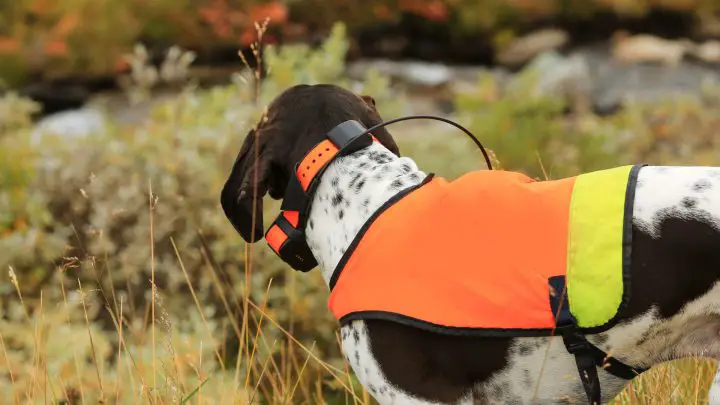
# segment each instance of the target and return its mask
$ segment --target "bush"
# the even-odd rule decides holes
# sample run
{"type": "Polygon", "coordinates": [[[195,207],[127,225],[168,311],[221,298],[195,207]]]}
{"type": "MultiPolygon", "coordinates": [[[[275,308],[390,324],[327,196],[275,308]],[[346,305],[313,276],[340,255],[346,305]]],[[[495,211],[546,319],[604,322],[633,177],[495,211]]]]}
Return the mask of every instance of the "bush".
{"type": "MultiPolygon", "coordinates": [[[[361,84],[343,78],[343,59],[348,46],[344,25],[337,25],[318,51],[303,45],[271,48],[265,54],[270,72],[258,89],[245,71],[230,85],[199,92],[189,87],[173,99],[155,107],[148,122],[132,128],[109,125],[80,143],[49,134],[36,139],[27,118],[33,104],[7,96],[0,103],[0,120],[0,214],[0,269],[0,330],[0,367],[11,372],[0,376],[0,391],[22,398],[84,398],[83,402],[114,401],[117,392],[121,403],[134,403],[156,395],[168,401],[191,397],[209,403],[248,402],[252,396],[269,402],[344,403],[354,396],[367,403],[367,395],[349,373],[337,347],[336,324],[326,307],[327,288],[317,272],[299,276],[260,244],[248,251],[219,208],[219,191],[247,131],[255,122],[267,102],[286,87],[298,83],[332,82],[374,96],[385,119],[407,113],[401,90],[389,87],[389,81],[372,70],[361,84]]],[[[648,106],[633,106],[625,113],[609,119],[565,116],[563,100],[502,91],[498,84],[482,76],[476,92],[457,97],[460,123],[468,124],[505,167],[543,177],[536,150],[551,178],[642,158],[649,163],[692,161],[687,153],[719,146],[714,135],[716,98],[710,90],[701,103],[684,102],[655,110],[648,106]],[[691,124],[699,136],[690,141],[686,130],[691,124]],[[666,145],[688,144],[690,149],[665,149],[666,145]],[[681,150],[680,154],[668,157],[663,150],[681,150]]],[[[483,167],[480,155],[463,135],[428,124],[409,134],[398,124],[392,128],[404,154],[417,159],[421,166],[451,178],[466,170],[483,167]]],[[[267,203],[267,221],[278,212],[279,202],[267,203]]],[[[706,366],[701,374],[711,376],[706,366]]]]}
{"type": "Polygon", "coordinates": [[[287,18],[285,6],[281,2],[266,0],[245,0],[238,5],[229,0],[118,0],[103,2],[92,0],[67,0],[60,2],[40,0],[0,3],[0,77],[10,86],[24,85],[34,74],[50,78],[79,75],[86,77],[116,75],[127,67],[124,57],[139,40],[160,44],[176,44],[201,50],[222,45],[247,45],[254,39],[255,21],[261,22],[267,17],[271,18],[271,24],[283,24],[287,18]]]}
{"type": "Polygon", "coordinates": [[[337,21],[345,21],[351,31],[385,22],[399,21],[404,14],[417,16],[429,25],[438,24],[452,35],[497,36],[497,42],[507,41],[526,23],[554,17],[585,18],[602,11],[624,16],[643,16],[652,8],[693,13],[709,16],[720,9],[720,0],[688,1],[648,0],[585,0],[567,1],[545,0],[489,0],[480,2],[473,0],[392,0],[374,1],[371,6],[361,0],[334,1],[316,0],[293,1],[287,0],[164,0],[119,0],[100,2],[92,0],[66,0],[58,3],[45,0],[0,3],[0,77],[10,86],[25,85],[34,74],[51,78],[70,75],[93,76],[115,75],[127,67],[124,57],[139,40],[162,46],[174,44],[200,52],[211,52],[220,48],[249,45],[255,38],[255,23],[268,18],[277,35],[290,40],[311,38],[317,29],[323,31],[337,21]]]}
{"type": "MultiPolygon", "coordinates": [[[[229,384],[234,380],[234,359],[246,355],[238,352],[242,339],[254,340],[260,322],[263,342],[257,341],[255,369],[288,347],[268,343],[284,337],[256,309],[246,316],[240,298],[247,296],[259,305],[267,299],[266,314],[307,343],[314,341],[316,355],[340,366],[332,320],[321,297],[326,288],[318,273],[303,278],[291,273],[268,249],[254,248],[255,271],[246,272],[243,242],[228,223],[219,206],[219,192],[248,129],[254,124],[266,102],[289,85],[297,83],[336,82],[376,95],[379,100],[399,100],[401,96],[391,91],[387,81],[371,71],[365,83],[351,83],[341,77],[347,43],[344,26],[338,25],[320,50],[312,52],[302,45],[266,52],[270,73],[260,89],[260,103],[254,103],[255,89],[248,73],[236,76],[234,84],[201,92],[188,88],[178,97],[155,108],[148,123],[133,129],[111,125],[82,141],[72,142],[44,133],[41,144],[34,141],[27,121],[2,123],[9,129],[1,139],[3,156],[0,175],[5,179],[0,192],[3,231],[0,235],[0,268],[12,268],[12,277],[3,279],[1,328],[5,345],[13,349],[10,362],[15,372],[15,393],[20,394],[33,380],[23,365],[34,354],[32,343],[39,338],[46,350],[59,350],[49,336],[77,336],[74,358],[69,352],[46,353],[50,369],[74,369],[76,360],[86,373],[65,375],[63,383],[69,387],[83,387],[96,365],[102,368],[105,384],[124,375],[124,370],[113,371],[119,337],[117,321],[122,303],[129,350],[142,358],[139,375],[148,380],[163,375],[163,386],[185,395],[201,381],[192,369],[170,370],[154,375],[146,368],[154,360],[146,331],[149,302],[153,301],[150,279],[155,278],[158,338],[171,353],[157,347],[159,360],[177,362],[182,355],[203,356],[203,374],[219,372],[224,368],[213,352],[217,350],[229,373],[207,384],[229,384]],[[60,304],[68,308],[49,317],[47,308],[60,304]],[[197,297],[199,308],[188,308],[190,295],[197,297]],[[83,336],[92,331],[94,347],[83,336]],[[88,310],[89,331],[82,311],[88,310]],[[36,337],[38,321],[44,332],[36,337]]],[[[10,381],[0,379],[0,390],[11,392],[10,381]]],[[[242,386],[247,371],[242,366],[239,378],[242,386]]],[[[269,204],[268,216],[280,207],[276,204],[269,204]]],[[[387,113],[398,104],[385,103],[387,113]]],[[[4,103],[22,106],[7,98],[4,103]]],[[[255,379],[259,369],[249,372],[255,379]]]]}

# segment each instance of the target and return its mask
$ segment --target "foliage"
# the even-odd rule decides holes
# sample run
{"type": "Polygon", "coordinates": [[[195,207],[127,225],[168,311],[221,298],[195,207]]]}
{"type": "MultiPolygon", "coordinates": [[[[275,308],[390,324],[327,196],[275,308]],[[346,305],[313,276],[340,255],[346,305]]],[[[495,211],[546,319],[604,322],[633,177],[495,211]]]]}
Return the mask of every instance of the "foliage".
{"type": "Polygon", "coordinates": [[[564,114],[567,104],[566,99],[553,95],[534,95],[533,90],[536,82],[534,72],[527,69],[516,78],[518,85],[511,88],[500,89],[490,74],[480,76],[476,92],[459,95],[456,100],[463,121],[468,123],[471,130],[482,137],[484,142],[495,150],[500,161],[505,167],[521,170],[536,178],[569,176],[576,173],[608,167],[618,162],[623,157],[618,153],[621,149],[616,146],[618,129],[591,115],[569,117],[564,114]]]}
{"type": "MultiPolygon", "coordinates": [[[[252,397],[272,403],[371,403],[338,352],[335,323],[326,307],[327,289],[317,272],[299,276],[260,244],[248,251],[219,208],[218,193],[248,130],[272,97],[291,84],[331,82],[374,96],[385,119],[410,112],[400,92],[374,70],[359,84],[342,77],[348,44],[344,25],[337,25],[318,51],[301,45],[267,49],[268,77],[257,89],[249,72],[240,72],[231,85],[199,91],[188,85],[178,96],[155,107],[149,121],[129,128],[111,124],[81,142],[46,133],[39,143],[26,118],[31,109],[23,100],[5,96],[0,103],[0,112],[19,111],[0,115],[0,177],[13,180],[0,184],[0,227],[0,368],[10,370],[0,375],[0,392],[36,401],[84,398],[84,402],[108,401],[137,404],[158,395],[163,402],[248,403],[252,397]]],[[[679,100],[659,107],[634,105],[612,118],[565,115],[563,99],[532,96],[532,74],[516,94],[483,75],[475,91],[457,97],[458,121],[468,125],[491,148],[504,168],[522,170],[535,177],[555,177],[619,163],[705,163],[720,150],[715,132],[718,91],[710,87],[700,101],[679,100]]],[[[393,130],[404,155],[413,156],[422,167],[448,177],[483,166],[479,152],[461,134],[429,125],[410,132],[399,123],[393,130]]],[[[704,394],[714,369],[710,363],[682,362],[650,372],[622,394],[619,404],[651,403],[660,396],[687,403],[704,394]],[[682,381],[681,391],[667,381],[682,381]]],[[[278,201],[266,204],[266,221],[278,211],[278,201]]],[[[137,72],[147,72],[143,61],[130,59],[137,72]]],[[[184,59],[180,51],[170,59],[184,59]]]]}
{"type": "Polygon", "coordinates": [[[51,78],[79,74],[87,77],[116,74],[127,67],[123,57],[140,40],[170,42],[186,47],[206,48],[208,44],[248,45],[254,38],[255,22],[271,18],[272,24],[285,22],[287,15],[286,7],[277,1],[259,0],[244,1],[240,4],[226,0],[122,0],[106,1],[84,0],[66,0],[59,2],[44,0],[0,2],[0,76],[10,85],[23,84],[36,74],[51,78]]]}
{"type": "MultiPolygon", "coordinates": [[[[152,110],[151,120],[133,129],[109,124],[103,130],[79,141],[64,140],[60,134],[44,133],[37,143],[27,122],[2,121],[9,131],[4,132],[2,153],[14,158],[3,160],[1,176],[18,181],[0,184],[4,232],[0,234],[0,268],[13,270],[10,279],[0,274],[1,332],[10,354],[14,382],[0,379],[0,390],[20,395],[28,390],[39,390],[33,384],[54,374],[43,375],[32,361],[35,343],[51,351],[61,346],[49,336],[65,336],[76,341],[74,351],[44,355],[49,370],[60,370],[63,379],[47,382],[88,390],[94,398],[102,384],[106,390],[129,373],[137,385],[124,404],[140,393],[140,386],[161,388],[177,395],[190,393],[205,375],[211,377],[204,390],[222,385],[228,394],[233,386],[252,391],[264,365],[277,361],[304,361],[302,350],[279,341],[284,334],[262,318],[268,316],[297,335],[309,347],[315,343],[314,354],[341,368],[332,320],[321,297],[326,288],[318,276],[297,277],[266,249],[254,249],[252,262],[258,263],[256,271],[246,272],[244,245],[219,209],[219,192],[239,147],[264,105],[254,103],[255,89],[246,73],[237,75],[235,84],[200,92],[188,86],[180,95],[152,110]],[[121,311],[125,322],[125,354],[113,355],[118,349],[121,311]],[[157,353],[152,353],[148,330],[157,322],[157,353]],[[247,312],[239,296],[268,308],[247,312]],[[249,371],[243,363],[236,373],[234,359],[256,357],[249,371]],[[116,360],[127,361],[130,368],[114,370],[116,360]],[[197,309],[188,308],[190,296],[197,298],[197,309]],[[148,322],[151,301],[158,312],[148,322]],[[96,366],[101,369],[102,383],[94,376],[96,366]],[[203,356],[201,371],[195,371],[199,357],[203,356]],[[95,340],[84,340],[84,333],[95,340]]],[[[261,87],[262,99],[267,100],[291,82],[340,82],[347,42],[343,25],[338,25],[320,51],[310,52],[303,46],[268,51],[269,76],[261,87]]],[[[354,83],[357,92],[370,92],[382,100],[401,99],[373,72],[365,83],[354,83]]],[[[258,388],[268,398],[290,394],[291,382],[266,377],[258,388]]],[[[318,363],[301,371],[289,363],[283,378],[318,378],[318,363]]],[[[142,57],[132,62],[138,72],[146,72],[142,57]]],[[[294,395],[311,398],[315,391],[300,392],[294,395]]],[[[16,99],[4,98],[5,103],[22,106],[16,99]]],[[[203,393],[203,399],[212,403],[214,397],[203,393]]]]}
{"type": "Polygon", "coordinates": [[[492,35],[499,42],[506,42],[522,24],[548,17],[564,16],[577,19],[592,16],[595,12],[608,11],[621,15],[643,16],[652,8],[692,12],[707,17],[720,10],[720,0],[562,0],[489,0],[480,2],[472,0],[374,0],[370,6],[365,0],[328,1],[324,0],[152,0],[116,0],[112,1],[68,0],[57,2],[46,0],[0,1],[0,77],[13,86],[24,84],[37,75],[51,78],[76,74],[86,76],[113,75],[128,68],[122,56],[140,40],[161,46],[175,44],[199,52],[210,52],[224,46],[247,46],[255,40],[256,24],[268,18],[275,32],[266,34],[265,43],[276,42],[279,37],[308,39],[311,30],[330,28],[335,21],[345,21],[350,31],[387,21],[397,21],[405,14],[415,15],[429,24],[440,24],[453,34],[492,35]]]}

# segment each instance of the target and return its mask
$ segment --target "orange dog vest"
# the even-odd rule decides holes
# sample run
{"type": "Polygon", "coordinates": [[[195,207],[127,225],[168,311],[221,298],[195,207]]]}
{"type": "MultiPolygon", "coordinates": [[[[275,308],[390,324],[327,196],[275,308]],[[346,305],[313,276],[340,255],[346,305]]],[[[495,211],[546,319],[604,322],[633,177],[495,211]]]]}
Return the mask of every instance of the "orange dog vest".
{"type": "Polygon", "coordinates": [[[625,166],[552,181],[536,181],[520,173],[505,171],[474,171],[452,181],[430,175],[421,185],[407,189],[387,203],[369,219],[335,269],[330,285],[329,309],[342,322],[358,319],[387,319],[442,333],[535,335],[550,335],[556,324],[551,302],[554,297],[567,296],[570,312],[582,329],[601,332],[611,326],[626,303],[631,241],[632,202],[638,166],[625,166]],[[560,278],[568,291],[555,291],[551,280],[560,278]]]}

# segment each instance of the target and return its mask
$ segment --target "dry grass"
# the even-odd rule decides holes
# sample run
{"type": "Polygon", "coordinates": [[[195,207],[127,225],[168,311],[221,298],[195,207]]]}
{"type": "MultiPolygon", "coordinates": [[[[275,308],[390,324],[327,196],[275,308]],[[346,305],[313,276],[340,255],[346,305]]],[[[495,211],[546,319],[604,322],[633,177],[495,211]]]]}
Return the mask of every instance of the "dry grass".
{"type": "MultiPolygon", "coordinates": [[[[182,251],[171,236],[170,242],[184,281],[183,289],[164,290],[156,284],[155,230],[164,220],[155,216],[158,199],[148,182],[147,198],[150,262],[150,277],[143,282],[144,307],[137,308],[126,292],[116,292],[112,280],[114,269],[98,268],[92,255],[85,251],[83,257],[67,257],[56,266],[56,273],[35,296],[27,297],[13,269],[7,269],[12,294],[1,295],[10,298],[0,306],[0,383],[8,381],[0,397],[0,405],[29,403],[70,404],[214,404],[218,403],[311,404],[372,404],[369,393],[361,387],[335,347],[330,354],[296,336],[292,316],[281,320],[271,292],[272,279],[264,286],[253,282],[253,269],[263,257],[245,245],[243,274],[231,274],[218,268],[207,245],[200,248],[206,277],[200,281],[185,264],[183,257],[197,252],[182,251]],[[200,282],[207,282],[220,306],[219,310],[207,305],[198,295],[200,282]],[[181,293],[187,304],[180,312],[164,306],[164,296],[181,293]],[[100,287],[84,288],[81,280],[95,279],[100,287]],[[68,288],[67,280],[73,280],[73,289],[68,288]],[[239,292],[230,286],[243,285],[239,292]]],[[[683,360],[657,367],[637,379],[616,399],[615,404],[679,404],[704,403],[716,365],[710,361],[683,360]]],[[[285,275],[282,292],[292,308],[304,305],[302,293],[296,286],[296,274],[291,272],[285,275]]],[[[446,159],[453,168],[437,170],[442,173],[481,167],[480,160],[470,162],[446,159]]],[[[442,156],[457,156],[457,149],[433,149],[428,156],[443,162],[442,156]]],[[[318,284],[323,283],[316,272],[303,276],[318,284]]],[[[538,155],[534,155],[545,177],[547,168],[538,155]]],[[[261,38],[263,26],[258,26],[261,38]]]]}
{"type": "MultiPolygon", "coordinates": [[[[295,338],[290,331],[274,318],[268,304],[269,284],[258,302],[247,294],[237,295],[227,289],[217,269],[208,263],[206,271],[210,273],[216,293],[224,305],[231,332],[240,344],[234,364],[224,363],[230,349],[216,339],[217,326],[208,321],[212,316],[195,297],[194,286],[183,264],[182,255],[176,248],[176,255],[182,269],[189,292],[187,312],[196,314],[202,320],[200,329],[183,334],[181,317],[170,317],[165,311],[162,301],[163,293],[148,281],[147,290],[150,294],[146,312],[149,316],[141,322],[126,317],[126,302],[111,291],[88,291],[78,282],[76,291],[65,291],[62,284],[55,287],[62,290],[62,302],[48,302],[41,296],[33,303],[23,297],[13,273],[9,270],[17,292],[16,303],[25,314],[25,327],[32,330],[33,348],[31,357],[20,361],[8,345],[17,337],[10,328],[0,330],[0,364],[12,382],[12,391],[3,393],[0,404],[43,403],[167,404],[260,403],[278,404],[299,403],[307,404],[324,403],[373,404],[366,390],[358,385],[347,364],[336,365],[323,361],[312,345],[308,347],[295,338]],[[88,321],[88,309],[98,303],[111,317],[115,329],[114,336],[108,336],[88,321]],[[73,324],[79,328],[68,336],[63,333],[63,325],[73,324]],[[76,339],[84,333],[90,345],[77,344],[76,339]],[[68,361],[58,362],[58,354],[63,352],[68,361]],[[273,336],[263,324],[280,334],[273,336]]],[[[639,378],[618,397],[614,404],[677,404],[704,403],[715,368],[715,362],[684,360],[660,366],[639,378]]]]}
{"type": "MultiPolygon", "coordinates": [[[[202,249],[207,273],[224,312],[221,316],[204,306],[196,294],[197,287],[183,261],[183,254],[171,237],[175,257],[184,276],[188,304],[184,313],[170,313],[163,303],[163,297],[170,293],[157,287],[154,281],[154,264],[149,262],[151,277],[146,283],[147,301],[143,319],[132,318],[124,297],[111,288],[90,290],[83,287],[78,276],[75,290],[67,290],[63,282],[49,286],[33,299],[25,297],[13,269],[7,270],[16,293],[13,302],[7,304],[22,313],[23,321],[0,328],[0,369],[6,369],[12,388],[0,398],[0,405],[30,403],[73,404],[83,403],[126,404],[213,404],[218,403],[317,404],[371,404],[370,395],[357,382],[347,363],[333,363],[325,361],[314,345],[303,344],[285,323],[275,318],[269,294],[272,281],[261,287],[248,281],[256,261],[248,259],[244,274],[224,274],[214,265],[209,250],[202,249]],[[22,336],[32,336],[32,354],[25,358],[13,350],[22,336]],[[97,311],[105,311],[110,318],[114,331],[103,330],[89,320],[97,317],[97,311]],[[240,294],[227,287],[235,282],[227,277],[246,279],[245,288],[240,294]],[[228,335],[238,342],[238,348],[227,347],[228,335]],[[60,290],[61,300],[53,301],[44,297],[57,295],[52,289],[60,290]],[[265,291],[254,299],[249,288],[265,291]],[[183,321],[190,318],[197,319],[189,329],[183,321]],[[26,328],[30,335],[18,334],[16,328],[26,328]],[[225,319],[220,325],[212,319],[225,319]]],[[[618,404],[700,404],[706,401],[708,388],[715,371],[715,362],[684,360],[657,367],[634,381],[613,403],[618,404]]],[[[151,237],[146,247],[152,252],[156,243],[153,228],[159,224],[151,214],[147,225],[151,237]]],[[[80,259],[68,257],[56,271],[66,276],[80,259]]],[[[147,208],[152,215],[158,199],[149,183],[147,193],[147,208]]],[[[286,280],[290,303],[301,302],[293,283],[286,280]]],[[[101,276],[93,265],[88,268],[96,278],[101,276]]],[[[245,245],[246,257],[251,259],[250,245],[245,245]]],[[[322,282],[316,273],[306,276],[322,282]]],[[[92,256],[81,258],[92,262],[92,256]]],[[[544,169],[542,159],[537,162],[544,169]]]]}

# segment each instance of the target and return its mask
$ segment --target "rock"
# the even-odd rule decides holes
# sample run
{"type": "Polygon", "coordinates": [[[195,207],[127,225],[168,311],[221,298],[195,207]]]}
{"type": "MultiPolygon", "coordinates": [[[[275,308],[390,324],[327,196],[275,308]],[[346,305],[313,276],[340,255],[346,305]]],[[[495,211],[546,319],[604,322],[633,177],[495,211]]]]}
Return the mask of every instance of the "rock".
{"type": "Polygon", "coordinates": [[[369,68],[376,68],[380,73],[413,87],[434,88],[449,83],[453,77],[453,71],[447,66],[442,64],[416,61],[395,61],[380,59],[376,60],[362,60],[353,62],[348,65],[346,73],[353,79],[361,80],[369,68]]]}
{"type": "Polygon", "coordinates": [[[401,73],[408,83],[414,84],[419,86],[434,87],[450,82],[452,78],[452,71],[445,65],[435,63],[413,62],[406,65],[404,69],[401,70],[401,73]]]}
{"type": "Polygon", "coordinates": [[[358,80],[362,80],[367,70],[371,68],[376,69],[381,74],[406,85],[410,91],[416,90],[419,91],[433,91],[450,83],[453,78],[453,73],[452,69],[445,65],[437,63],[422,62],[414,61],[410,62],[400,61],[394,61],[382,59],[375,60],[362,60],[353,62],[348,65],[346,72],[351,79],[358,80]]]}
{"type": "Polygon", "coordinates": [[[544,52],[560,49],[568,43],[569,39],[568,33],[564,30],[547,28],[539,30],[513,40],[508,46],[497,53],[496,58],[497,62],[502,65],[511,68],[517,68],[544,52]]]}
{"type": "Polygon", "coordinates": [[[658,63],[670,66],[678,66],[686,52],[695,46],[689,40],[669,40],[646,34],[631,35],[624,31],[618,31],[613,36],[611,53],[614,60],[624,63],[645,63],[643,62],[658,63]]]}
{"type": "Polygon", "coordinates": [[[702,61],[709,63],[716,63],[720,62],[720,41],[716,40],[709,40],[704,43],[696,45],[692,47],[688,50],[688,53],[693,56],[702,61]]]}
{"type": "Polygon", "coordinates": [[[396,62],[384,59],[362,59],[351,62],[347,64],[345,73],[352,79],[362,81],[367,71],[372,68],[377,70],[380,74],[392,77],[397,77],[398,73],[397,63],[396,62]]]}
{"type": "Polygon", "coordinates": [[[32,142],[36,145],[40,144],[44,136],[50,135],[62,137],[71,141],[86,137],[104,130],[106,123],[104,115],[96,109],[88,107],[84,107],[80,109],[65,111],[47,116],[38,121],[31,135],[32,142]]]}
{"type": "Polygon", "coordinates": [[[527,86],[526,75],[531,74],[536,75],[536,86],[530,93],[535,96],[559,96],[564,98],[572,109],[586,111],[592,102],[592,79],[588,62],[581,54],[575,54],[566,58],[555,51],[550,51],[542,54],[533,59],[531,63],[526,66],[521,73],[510,81],[507,86],[507,91],[526,91],[525,86],[527,86]]]}

